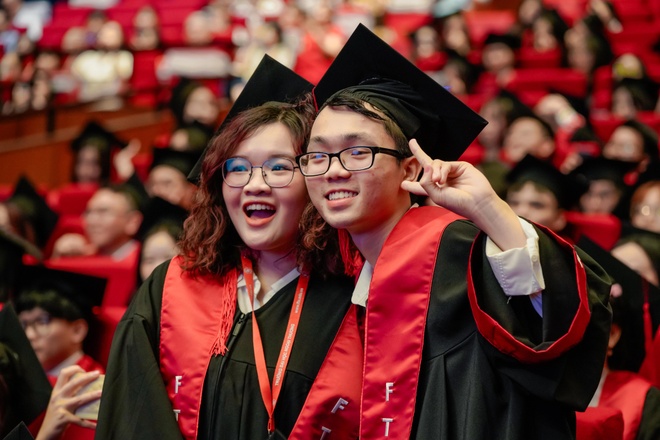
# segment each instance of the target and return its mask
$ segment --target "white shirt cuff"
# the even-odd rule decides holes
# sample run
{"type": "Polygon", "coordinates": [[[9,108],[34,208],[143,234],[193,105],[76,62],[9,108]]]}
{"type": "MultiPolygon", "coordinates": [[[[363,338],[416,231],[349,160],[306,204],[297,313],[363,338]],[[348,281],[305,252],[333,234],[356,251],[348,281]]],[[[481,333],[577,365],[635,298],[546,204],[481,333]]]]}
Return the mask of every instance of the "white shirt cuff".
{"type": "Polygon", "coordinates": [[[526,246],[503,251],[488,237],[486,245],[486,256],[500,285],[507,296],[524,296],[531,295],[530,299],[536,311],[542,316],[542,297],[541,293],[545,286],[540,259],[537,232],[529,222],[519,218],[520,223],[527,238],[526,246]]]}

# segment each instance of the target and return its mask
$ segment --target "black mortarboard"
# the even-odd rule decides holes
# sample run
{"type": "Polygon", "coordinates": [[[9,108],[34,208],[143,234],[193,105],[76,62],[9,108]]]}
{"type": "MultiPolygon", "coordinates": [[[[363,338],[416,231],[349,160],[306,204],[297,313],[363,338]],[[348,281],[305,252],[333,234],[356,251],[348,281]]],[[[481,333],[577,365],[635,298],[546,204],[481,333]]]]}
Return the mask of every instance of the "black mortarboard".
{"type": "Polygon", "coordinates": [[[359,25],[319,82],[314,91],[315,102],[319,108],[334,94],[345,89],[350,91],[357,97],[379,109],[396,122],[408,139],[415,138],[430,157],[446,160],[457,160],[485,126],[487,122],[457,98],[364,26],[359,25]]]}
{"type": "Polygon", "coordinates": [[[137,235],[143,241],[150,232],[161,225],[170,225],[174,228],[183,229],[183,223],[188,215],[188,211],[181,207],[168,202],[160,197],[153,197],[149,202],[147,207],[144,213],[144,217],[137,235]]]}
{"type": "Polygon", "coordinates": [[[514,50],[521,48],[521,40],[518,36],[510,34],[489,33],[484,41],[483,46],[486,46],[492,44],[502,44],[514,50]]]}
{"type": "Polygon", "coordinates": [[[0,228],[0,302],[4,302],[8,300],[16,285],[18,275],[22,264],[24,254],[28,254],[41,261],[43,256],[40,250],[31,243],[10,231],[0,228]]]}
{"type": "Polygon", "coordinates": [[[124,148],[128,143],[120,139],[114,134],[95,121],[89,121],[81,132],[71,143],[71,147],[75,152],[87,145],[91,145],[98,148],[101,151],[109,153],[113,148],[124,148]]]}
{"type": "Polygon", "coordinates": [[[21,281],[16,299],[16,307],[18,311],[26,310],[39,306],[54,316],[70,320],[74,320],[82,318],[89,319],[95,315],[95,309],[101,305],[105,291],[107,279],[69,271],[54,269],[39,265],[25,265],[22,270],[21,281]],[[60,296],[71,302],[74,307],[62,306],[60,302],[35,304],[31,296],[32,292],[43,293],[54,291],[60,296]]]}
{"type": "Polygon", "coordinates": [[[7,436],[2,439],[4,440],[34,440],[34,438],[31,434],[24,422],[22,422],[15,427],[15,428],[11,430],[7,436]]]}
{"type": "MultiPolygon", "coordinates": [[[[216,136],[221,132],[228,122],[241,112],[250,108],[258,106],[270,101],[289,102],[312,90],[313,85],[291,70],[269,56],[265,55],[245,86],[216,132],[216,136]]],[[[201,171],[204,153],[187,177],[193,184],[198,182],[201,171]]]]}
{"type": "Polygon", "coordinates": [[[164,165],[174,168],[179,171],[185,176],[188,176],[201,156],[201,150],[195,151],[182,151],[169,148],[154,148],[152,152],[153,158],[150,169],[154,169],[155,167],[164,165]]]}
{"type": "Polygon", "coordinates": [[[7,201],[15,205],[21,212],[24,217],[32,226],[35,232],[36,245],[39,247],[44,247],[53,232],[58,221],[59,216],[48,206],[44,198],[38,194],[35,188],[25,176],[22,176],[16,184],[13,194],[7,201]]]}
{"type": "Polygon", "coordinates": [[[9,419],[14,418],[13,423],[23,421],[29,424],[47,408],[52,388],[43,369],[38,360],[12,306],[0,303],[0,366],[1,374],[9,388],[9,419]]]}
{"type": "Polygon", "coordinates": [[[622,294],[618,305],[620,313],[617,318],[622,329],[622,335],[608,362],[610,369],[638,371],[645,356],[645,340],[643,311],[645,290],[648,294],[649,306],[654,335],[660,321],[660,290],[643,279],[639,274],[617,259],[610,253],[583,236],[576,245],[586,252],[603,267],[606,271],[622,288],[622,294]]]}
{"type": "Polygon", "coordinates": [[[644,149],[645,153],[649,155],[653,161],[657,159],[659,154],[658,145],[659,140],[658,136],[652,128],[645,124],[635,119],[631,119],[621,124],[620,126],[629,127],[638,132],[642,136],[644,149]]]}
{"type": "Polygon", "coordinates": [[[617,187],[622,189],[626,187],[624,176],[633,169],[634,164],[618,160],[608,159],[600,156],[598,157],[585,157],[582,163],[571,173],[575,178],[588,184],[594,180],[609,180],[615,183],[617,187]]]}
{"type": "Polygon", "coordinates": [[[570,176],[563,174],[550,163],[539,159],[533,156],[528,154],[519,162],[515,166],[507,175],[506,179],[509,184],[522,183],[529,181],[534,182],[546,188],[556,196],[559,206],[564,209],[571,209],[574,204],[587,189],[586,184],[582,182],[577,181],[570,176]]]}

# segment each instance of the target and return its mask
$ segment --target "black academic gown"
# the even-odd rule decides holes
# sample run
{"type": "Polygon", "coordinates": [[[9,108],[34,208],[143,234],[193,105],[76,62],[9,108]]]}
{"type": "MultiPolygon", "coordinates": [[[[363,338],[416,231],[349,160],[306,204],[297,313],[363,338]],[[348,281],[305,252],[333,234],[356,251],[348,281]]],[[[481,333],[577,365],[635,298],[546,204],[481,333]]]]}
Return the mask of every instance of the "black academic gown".
{"type": "MultiPolygon", "coordinates": [[[[497,349],[479,333],[467,296],[467,262],[471,246],[478,231],[474,225],[465,221],[456,221],[447,227],[438,250],[426,327],[415,414],[411,438],[422,440],[434,439],[455,440],[486,439],[490,440],[571,439],[575,434],[575,409],[585,409],[599,382],[609,333],[610,312],[607,303],[609,295],[609,278],[584,252],[580,256],[586,267],[591,314],[591,319],[581,343],[555,359],[535,364],[523,363],[497,349]]],[[[477,241],[472,256],[472,265],[474,285],[482,308],[516,338],[532,348],[545,346],[567,331],[577,306],[577,300],[572,255],[561,248],[541,230],[539,236],[540,255],[546,286],[543,296],[543,320],[537,315],[527,297],[506,297],[495,277],[485,255],[485,238],[477,241]]]]}
{"type": "MultiPolygon", "coordinates": [[[[139,290],[118,326],[114,337],[107,370],[97,429],[97,439],[182,439],[159,369],[159,335],[162,292],[168,263],[157,268],[139,290]]],[[[238,309],[227,355],[212,357],[206,376],[201,404],[198,438],[247,440],[266,438],[267,414],[260,394],[252,346],[252,314],[242,315],[238,309]]],[[[349,278],[332,278],[324,280],[319,276],[312,274],[299,325],[275,415],[277,438],[286,438],[293,427],[315,377],[349,306],[353,283],[349,278]]],[[[297,278],[283,288],[266,304],[256,312],[265,352],[266,361],[271,379],[283,339],[297,282],[297,278]]]]}

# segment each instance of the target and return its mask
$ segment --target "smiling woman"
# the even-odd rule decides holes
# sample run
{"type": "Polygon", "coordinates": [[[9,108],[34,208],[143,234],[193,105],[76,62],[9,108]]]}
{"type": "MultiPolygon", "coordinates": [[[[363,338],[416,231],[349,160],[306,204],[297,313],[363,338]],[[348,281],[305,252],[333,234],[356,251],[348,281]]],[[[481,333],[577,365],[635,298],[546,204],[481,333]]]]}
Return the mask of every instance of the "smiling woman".
{"type": "MultiPolygon", "coordinates": [[[[155,269],[138,293],[117,330],[111,353],[96,438],[226,438],[239,439],[295,437],[295,433],[309,434],[309,427],[297,421],[301,411],[319,421],[314,413],[337,403],[339,395],[321,396],[325,405],[304,406],[314,394],[312,384],[349,310],[352,282],[343,274],[336,232],[325,224],[309,201],[304,179],[294,160],[307,142],[314,109],[306,93],[312,85],[267,57],[253,76],[205,153],[199,177],[199,188],[180,241],[181,255],[155,269]],[[290,103],[287,98],[299,95],[300,99],[290,103]]],[[[337,423],[343,416],[323,412],[337,423]]]]}

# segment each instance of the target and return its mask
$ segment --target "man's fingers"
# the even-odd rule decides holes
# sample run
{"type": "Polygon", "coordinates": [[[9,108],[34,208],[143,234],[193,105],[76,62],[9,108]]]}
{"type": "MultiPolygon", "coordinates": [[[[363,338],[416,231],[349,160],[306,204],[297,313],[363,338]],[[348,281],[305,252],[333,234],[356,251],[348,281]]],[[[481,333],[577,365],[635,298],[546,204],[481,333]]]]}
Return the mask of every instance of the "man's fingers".
{"type": "Polygon", "coordinates": [[[421,147],[415,139],[411,139],[409,142],[409,147],[411,151],[423,167],[429,166],[434,160],[424,152],[421,147]]]}
{"type": "Polygon", "coordinates": [[[419,182],[403,181],[401,184],[401,188],[409,192],[419,196],[428,196],[428,194],[421,184],[419,182]]]}

